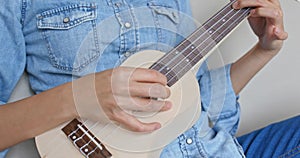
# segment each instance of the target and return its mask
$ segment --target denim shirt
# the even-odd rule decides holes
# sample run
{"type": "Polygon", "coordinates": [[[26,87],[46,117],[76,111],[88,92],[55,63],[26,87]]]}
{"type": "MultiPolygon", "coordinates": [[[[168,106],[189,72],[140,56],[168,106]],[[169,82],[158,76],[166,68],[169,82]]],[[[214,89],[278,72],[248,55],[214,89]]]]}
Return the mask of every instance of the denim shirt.
{"type": "MultiPolygon", "coordinates": [[[[191,9],[187,0],[104,0],[100,1],[90,0],[75,1],[71,0],[1,0],[0,5],[0,90],[0,104],[6,104],[17,82],[24,71],[28,72],[29,79],[32,90],[37,94],[90,73],[98,72],[118,66],[131,55],[140,51],[152,49],[167,52],[195,30],[195,24],[191,16],[191,9]]],[[[230,79],[230,65],[214,70],[209,70],[207,64],[202,64],[196,76],[200,87],[202,109],[200,118],[193,126],[164,148],[161,157],[244,157],[242,149],[238,144],[234,136],[238,127],[240,111],[238,99],[233,90],[230,79]]],[[[6,154],[2,151],[2,157],[6,154]]]]}

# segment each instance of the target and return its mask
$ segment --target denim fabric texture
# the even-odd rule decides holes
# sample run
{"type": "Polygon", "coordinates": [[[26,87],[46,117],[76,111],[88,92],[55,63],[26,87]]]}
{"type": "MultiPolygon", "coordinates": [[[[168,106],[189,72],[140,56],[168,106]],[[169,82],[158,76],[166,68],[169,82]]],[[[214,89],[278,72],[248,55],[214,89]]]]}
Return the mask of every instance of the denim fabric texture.
{"type": "Polygon", "coordinates": [[[245,151],[245,155],[250,158],[255,157],[263,157],[269,158],[273,157],[280,158],[299,158],[300,156],[300,116],[295,116],[295,117],[276,123],[270,125],[262,129],[260,129],[238,138],[238,142],[240,142],[242,146],[245,151]]]}
{"type": "MultiPolygon", "coordinates": [[[[1,104],[6,103],[24,70],[28,72],[31,89],[37,94],[90,73],[98,72],[118,66],[131,55],[140,51],[152,49],[167,52],[195,30],[195,24],[191,16],[191,10],[187,0],[105,0],[101,1],[87,0],[80,1],[66,0],[10,0],[8,1],[0,1],[0,48],[0,98],[1,104]]],[[[230,79],[230,65],[211,71],[206,64],[202,64],[196,76],[199,82],[202,101],[202,110],[200,118],[192,127],[164,148],[161,157],[228,157],[232,158],[239,157],[244,157],[243,150],[234,137],[238,127],[240,112],[238,98],[233,91],[230,79]]]]}

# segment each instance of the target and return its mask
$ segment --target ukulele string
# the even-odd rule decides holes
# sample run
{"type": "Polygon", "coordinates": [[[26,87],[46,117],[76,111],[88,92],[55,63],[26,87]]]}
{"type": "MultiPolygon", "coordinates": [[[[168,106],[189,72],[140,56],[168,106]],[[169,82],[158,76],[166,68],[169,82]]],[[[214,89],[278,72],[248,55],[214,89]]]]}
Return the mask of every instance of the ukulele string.
{"type": "MultiPolygon", "coordinates": [[[[88,129],[88,131],[92,131],[90,130],[94,128],[99,124],[100,121],[99,121],[95,123],[92,127],[88,129]]],[[[229,20],[227,21],[224,23],[223,23],[221,27],[225,24],[228,23],[229,20]]],[[[233,10],[231,10],[231,11],[226,14],[226,15],[230,14],[233,10]]],[[[194,34],[199,33],[199,31],[195,31],[197,32],[194,32],[194,34]]],[[[240,12],[240,9],[238,12],[233,15],[233,16],[240,12]]],[[[82,136],[86,135],[85,131],[84,134],[80,137],[84,137],[82,136]]],[[[202,37],[202,34],[201,36],[196,39],[196,40],[202,37]]],[[[187,50],[186,49],[189,47],[185,48],[185,50],[183,50],[183,52],[187,50]]],[[[222,11],[224,11],[226,9],[225,7],[222,11]]],[[[115,128],[114,131],[118,129],[119,128],[115,128]]],[[[221,13],[222,12],[220,11],[217,15],[221,13]]],[[[85,123],[89,120],[87,120],[83,123],[85,123]]],[[[194,44],[192,43],[191,43],[190,46],[194,44]]],[[[174,78],[173,76],[170,80],[174,78]]],[[[97,133],[102,131],[99,131],[95,133],[97,133]]],[[[96,136],[92,137],[95,138],[96,138],[96,136]]],[[[217,22],[220,22],[221,18],[220,20],[217,22]]],[[[216,25],[215,23],[212,27],[215,25],[216,25]]],[[[202,42],[200,45],[201,47],[201,44],[203,44],[202,42]]],[[[179,64],[175,65],[175,68],[177,65],[179,64]]],[[[213,19],[208,20],[210,21],[213,19]]],[[[209,45],[212,44],[211,42],[209,45]]],[[[198,48],[199,46],[195,47],[198,48]]],[[[109,125],[104,126],[106,127],[109,125]]],[[[231,23],[230,27],[232,25],[231,23]]],[[[218,30],[219,29],[215,30],[218,31],[218,30]]],[[[204,31],[207,32],[207,31],[208,30],[204,31]]],[[[193,49],[192,53],[194,51],[193,49]]],[[[166,74],[167,75],[169,72],[166,74]]],[[[243,13],[242,15],[244,15],[243,13]]],[[[220,37],[219,35],[218,37],[220,37]]],[[[189,54],[191,54],[190,52],[189,54]]],[[[102,128],[101,130],[103,130],[102,128]]]]}
{"type": "MultiPolygon", "coordinates": [[[[230,25],[231,26],[236,22],[242,18],[247,14],[249,13],[247,12],[244,13],[240,16],[233,22],[223,31],[223,33],[228,30],[229,27],[230,29],[230,25]]],[[[206,40],[204,41],[194,48],[187,56],[188,56],[194,52],[198,48],[202,46],[206,40]]],[[[177,74],[181,74],[180,73],[183,69],[187,67],[187,65],[186,65],[180,70],[179,71],[179,72],[175,74],[175,76],[173,76],[168,80],[170,81],[176,77],[177,74]]],[[[176,67],[185,61],[187,60],[182,60],[176,64],[173,68],[176,69],[176,67]]],[[[215,44],[214,40],[213,42],[211,42],[202,50],[206,50],[205,49],[213,44],[215,44]]],[[[197,54],[192,60],[197,59],[198,56],[201,55],[203,56],[203,54],[201,53],[197,54]]],[[[228,20],[222,24],[222,26],[227,23],[228,23],[229,20],[228,20]]],[[[218,39],[223,34],[219,34],[221,35],[218,35],[216,39],[218,39]]],[[[172,71],[169,71],[165,74],[167,75],[172,71]]],[[[235,15],[241,11],[240,9],[239,11],[234,14],[235,15]]],[[[246,11],[250,10],[250,9],[249,7],[246,11]]],[[[218,28],[215,32],[216,32],[220,29],[218,28]]],[[[186,55],[185,57],[182,58],[187,59],[186,55]]],[[[193,45],[193,44],[194,43],[190,44],[193,45]]],[[[216,33],[211,33],[214,34],[216,33]]]]}
{"type": "MultiPolygon", "coordinates": [[[[214,17],[218,16],[220,14],[222,14],[220,13],[226,9],[226,7],[224,8],[217,13],[214,17]]],[[[92,129],[96,127],[99,123],[100,121],[96,122],[91,128],[92,129]]],[[[191,35],[198,33],[200,31],[196,31],[191,35]]],[[[225,16],[231,13],[233,10],[232,10],[225,15],[225,16]]],[[[212,21],[213,18],[212,17],[209,21],[208,19],[208,22],[212,21]]],[[[234,3],[234,1],[233,1],[228,4],[230,4],[234,3]]],[[[196,40],[202,37],[202,34],[201,36],[196,39],[196,40]]],[[[88,120],[85,120],[87,121],[84,121],[85,124],[88,120]]],[[[182,51],[184,51],[188,48],[184,48],[186,49],[182,51]]],[[[220,20],[217,22],[220,22],[221,18],[220,20]]],[[[215,23],[212,27],[215,25],[216,25],[215,23]]],[[[208,30],[204,31],[207,32],[207,31],[208,30]]],[[[117,129],[116,127],[115,131],[117,129]]],[[[191,43],[190,45],[192,45],[191,43]]],[[[105,127],[107,127],[106,125],[105,127]]]]}
{"type": "MultiPolygon", "coordinates": [[[[116,126],[114,123],[109,123],[105,124],[103,128],[99,128],[96,132],[95,130],[93,134],[94,136],[91,138],[95,139],[99,139],[95,136],[97,135],[101,135],[102,130],[103,131],[111,125],[115,125],[116,126]]],[[[101,121],[98,121],[94,123],[91,127],[87,128],[87,133],[88,131],[92,132],[91,130],[97,127],[100,122],[101,121]]],[[[118,126],[115,128],[107,134],[112,134],[114,132],[121,127],[119,126],[118,126]]],[[[90,120],[86,119],[88,120],[82,122],[82,124],[87,125],[87,122],[90,120]]],[[[85,131],[82,136],[81,137],[81,138],[86,135],[85,131]]],[[[106,137],[109,135],[104,135],[106,136],[102,136],[102,137],[106,137]]],[[[94,142],[97,146],[99,145],[94,142]]],[[[100,145],[102,144],[101,142],[100,145]]],[[[91,137],[90,135],[89,137],[91,137]]]]}
{"type": "MultiPolygon", "coordinates": [[[[87,118],[85,121],[81,120],[82,122],[82,124],[77,124],[77,128],[71,133],[75,133],[79,130],[80,130],[84,133],[81,136],[76,139],[77,140],[72,141],[75,146],[77,141],[83,139],[84,136],[86,136],[91,140],[89,141],[81,147],[79,149],[82,154],[87,156],[88,157],[98,149],[102,151],[103,149],[104,148],[100,145],[104,144],[100,141],[99,143],[95,140],[98,139],[96,136],[98,134],[110,125],[113,123],[107,123],[104,128],[98,129],[100,130],[95,133],[92,133],[91,129],[93,129],[97,127],[100,122],[101,121],[98,121],[92,124],[90,128],[86,127],[88,129],[86,130],[82,127],[87,125],[89,120],[87,118]],[[86,155],[85,151],[86,150],[90,150],[88,148],[84,149],[87,146],[92,142],[97,146],[90,151],[86,155]],[[90,132],[94,135],[93,136],[88,133],[89,132],[90,132]]],[[[118,128],[116,128],[108,133],[110,134],[112,133],[120,127],[118,125],[118,128]]],[[[104,137],[106,137],[105,135],[104,137]]],[[[60,145],[62,145],[61,143],[60,145]]],[[[89,151],[86,151],[87,152],[89,151]]]]}
{"type": "MultiPolygon", "coordinates": [[[[207,21],[207,23],[211,22],[214,18],[220,15],[223,11],[227,9],[228,6],[233,4],[234,1],[233,1],[229,3],[227,7],[225,7],[218,12],[217,14],[207,21]]],[[[175,57],[181,54],[179,54],[177,55],[165,65],[160,69],[157,71],[161,72],[165,67],[165,66],[170,64],[174,59],[175,58],[177,58],[175,57]]],[[[194,35],[199,33],[199,29],[198,29],[187,38],[191,37],[195,36],[194,35]]],[[[160,61],[166,59],[168,57],[168,53],[167,55],[160,59],[160,61]]],[[[183,52],[187,50],[191,45],[190,43],[188,46],[189,47],[187,47],[182,51],[180,52],[183,52]]],[[[175,47],[176,48],[171,51],[176,50],[178,49],[175,49],[179,47],[183,44],[179,44],[179,45],[175,47]]],[[[202,34],[195,40],[197,40],[202,37],[203,34],[202,34]]],[[[158,65],[160,63],[155,63],[154,65],[153,63],[153,67],[158,65]]],[[[230,13],[234,10],[232,10],[226,14],[225,15],[231,14],[230,13]]],[[[206,31],[203,33],[206,33],[207,29],[206,31]]],[[[215,25],[214,23],[213,27],[215,25]]]]}

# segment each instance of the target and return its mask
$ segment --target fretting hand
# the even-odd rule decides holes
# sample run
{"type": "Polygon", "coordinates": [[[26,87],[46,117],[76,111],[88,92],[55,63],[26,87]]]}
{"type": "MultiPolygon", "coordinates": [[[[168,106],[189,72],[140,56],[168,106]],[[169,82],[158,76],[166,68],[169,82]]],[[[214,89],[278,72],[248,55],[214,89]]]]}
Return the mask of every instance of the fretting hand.
{"type": "Polygon", "coordinates": [[[233,5],[234,10],[235,9],[239,9],[247,7],[251,7],[253,8],[250,13],[250,15],[248,19],[251,27],[255,34],[258,36],[259,40],[259,46],[263,49],[267,51],[269,51],[276,54],[281,48],[284,40],[287,39],[288,35],[284,30],[283,19],[283,13],[280,4],[278,0],[237,0],[233,5]]]}

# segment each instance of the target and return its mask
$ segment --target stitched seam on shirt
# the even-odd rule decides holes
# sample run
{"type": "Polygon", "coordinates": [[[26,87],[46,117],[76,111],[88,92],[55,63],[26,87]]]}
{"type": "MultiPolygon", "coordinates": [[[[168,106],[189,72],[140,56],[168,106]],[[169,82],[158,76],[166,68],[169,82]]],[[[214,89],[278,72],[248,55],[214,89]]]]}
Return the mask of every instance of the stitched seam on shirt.
{"type": "Polygon", "coordinates": [[[22,0],[22,4],[20,5],[22,5],[21,10],[21,24],[23,28],[24,26],[24,24],[26,12],[27,4],[27,0],[22,0]]]}
{"type": "Polygon", "coordinates": [[[96,33],[98,33],[97,29],[96,25],[97,27],[96,22],[94,19],[92,22],[94,34],[94,38],[96,50],[96,54],[97,52],[96,56],[100,55],[100,48],[98,38],[98,34],[96,33]]]}
{"type": "Polygon", "coordinates": [[[46,11],[40,14],[39,15],[45,18],[50,17],[48,16],[53,16],[53,14],[57,14],[62,12],[76,9],[90,9],[94,10],[95,5],[94,3],[90,3],[88,4],[75,4],[71,5],[58,8],[46,11]]]}
{"type": "MultiPolygon", "coordinates": [[[[152,16],[153,15],[156,28],[157,32],[156,30],[158,38],[158,43],[161,43],[162,41],[162,32],[159,22],[158,16],[155,12],[155,10],[149,6],[152,12],[152,16]]],[[[156,49],[161,51],[163,50],[160,50],[158,44],[156,49]]],[[[150,5],[152,5],[151,3],[150,5]]]]}
{"type": "Polygon", "coordinates": [[[125,38],[123,34],[124,32],[123,33],[123,28],[124,26],[122,24],[122,20],[119,13],[119,9],[114,7],[114,5],[112,5],[112,7],[114,11],[115,17],[116,17],[118,22],[119,22],[120,26],[120,31],[119,35],[120,39],[119,56],[121,55],[120,53],[124,51],[125,47],[125,38]]]}
{"type": "Polygon", "coordinates": [[[180,149],[181,152],[183,157],[187,157],[188,154],[187,151],[185,144],[185,143],[184,139],[185,141],[185,136],[186,135],[182,134],[177,138],[179,139],[180,149]]]}
{"type": "Polygon", "coordinates": [[[294,157],[294,156],[299,154],[300,152],[300,145],[294,148],[279,156],[279,158],[283,158],[287,156],[289,156],[286,158],[289,158],[294,157]],[[290,155],[288,154],[291,154],[292,153],[294,154],[290,155]],[[296,152],[294,153],[292,152],[296,152]]]}
{"type": "Polygon", "coordinates": [[[203,148],[199,141],[198,142],[199,136],[199,130],[194,126],[191,127],[194,129],[194,134],[195,132],[194,137],[194,139],[199,153],[201,157],[206,158],[207,157],[204,150],[203,149],[203,148]]]}
{"type": "Polygon", "coordinates": [[[139,32],[138,27],[139,29],[139,24],[134,11],[134,7],[131,5],[129,6],[130,10],[134,23],[135,35],[135,40],[136,38],[135,42],[136,46],[135,44],[135,51],[139,51],[140,49],[140,39],[139,32]]]}
{"type": "Polygon", "coordinates": [[[77,67],[73,67],[73,72],[78,72],[82,70],[84,68],[89,64],[95,60],[99,55],[100,54],[99,49],[100,51],[99,47],[98,36],[97,37],[96,23],[94,19],[92,22],[93,33],[95,45],[96,50],[96,54],[94,55],[85,62],[81,64],[77,67]]]}

